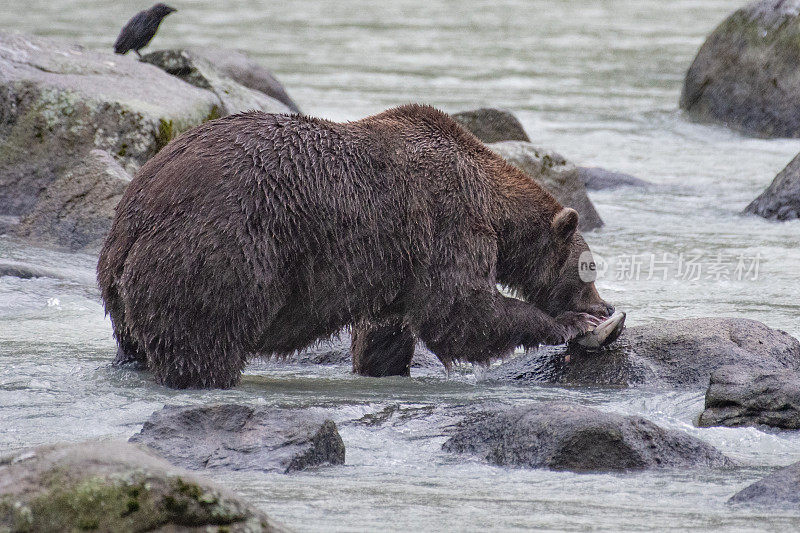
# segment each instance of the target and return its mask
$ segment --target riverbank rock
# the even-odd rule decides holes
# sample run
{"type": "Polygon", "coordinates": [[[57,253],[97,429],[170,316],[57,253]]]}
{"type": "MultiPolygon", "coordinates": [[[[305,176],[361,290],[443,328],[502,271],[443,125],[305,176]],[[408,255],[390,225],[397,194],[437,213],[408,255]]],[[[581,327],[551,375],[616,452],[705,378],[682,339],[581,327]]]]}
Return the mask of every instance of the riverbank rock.
{"type": "Polygon", "coordinates": [[[605,169],[596,167],[578,167],[578,175],[580,179],[584,184],[587,190],[606,190],[624,187],[644,188],[648,188],[653,185],[646,181],[624,173],[609,171],[605,169]]]}
{"type": "Polygon", "coordinates": [[[793,430],[800,429],[800,374],[786,370],[779,372],[766,373],[746,366],[734,365],[720,368],[712,374],[709,387],[705,398],[705,411],[699,416],[698,425],[702,427],[719,426],[733,427],[762,425],[776,428],[793,430]]]}
{"type": "Polygon", "coordinates": [[[179,407],[167,406],[151,415],[139,433],[129,440],[151,447],[173,464],[194,470],[204,469],[250,470],[287,473],[322,465],[342,465],[345,460],[345,447],[334,422],[319,412],[311,410],[287,410],[228,404],[223,405],[179,407]]]}
{"type": "Polygon", "coordinates": [[[745,208],[744,213],[757,215],[769,219],[782,221],[800,218],[800,155],[798,155],[777,175],[767,189],[745,208]]]}
{"type": "Polygon", "coordinates": [[[118,442],[92,442],[49,446],[22,451],[0,459],[0,531],[197,531],[264,532],[287,531],[263,513],[227,491],[172,466],[137,446],[118,442]]]}
{"type": "Polygon", "coordinates": [[[290,96],[280,81],[267,69],[243,51],[220,48],[208,48],[192,48],[188,50],[194,57],[202,57],[211,63],[215,68],[241,85],[262,93],[284,104],[292,113],[301,113],[300,109],[290,96]]]}
{"type": "Polygon", "coordinates": [[[722,366],[741,363],[755,369],[780,372],[800,369],[800,342],[785,332],[772,329],[757,321],[734,318],[695,318],[673,321],[668,321],[627,328],[616,342],[601,351],[585,351],[572,344],[568,348],[560,347],[531,350],[490,369],[483,378],[488,381],[525,383],[549,383],[566,385],[637,386],[689,389],[700,389],[708,384],[711,374],[722,366]]]}
{"type": "Polygon", "coordinates": [[[531,142],[521,123],[512,112],[506,110],[491,108],[480,108],[473,110],[458,112],[451,115],[458,122],[485,143],[492,143],[504,141],[516,141],[531,142]]]}
{"type": "Polygon", "coordinates": [[[800,78],[797,74],[797,66],[800,62],[800,0],[762,0],[737,10],[716,28],[701,47],[686,76],[679,106],[697,119],[720,123],[753,135],[767,137],[800,137],[800,78]]]}
{"type": "Polygon", "coordinates": [[[222,116],[245,111],[258,110],[270,113],[289,113],[293,112],[286,105],[259,91],[251,89],[240,84],[216,68],[209,60],[190,50],[161,50],[144,55],[140,61],[154,65],[168,73],[179,78],[193,86],[213,92],[221,102],[222,116]]]}
{"type": "Polygon", "coordinates": [[[755,506],[764,508],[777,507],[797,507],[800,503],[800,461],[787,467],[780,469],[757,482],[750,485],[730,498],[728,503],[740,505],[755,506]]]}
{"type": "Polygon", "coordinates": [[[585,406],[560,402],[549,402],[523,407],[516,407],[484,414],[474,421],[468,422],[442,446],[445,451],[475,455],[497,466],[512,466],[581,472],[603,472],[682,467],[726,467],[734,464],[716,449],[683,432],[664,429],[641,417],[627,416],[604,412],[585,406]]]}
{"type": "Polygon", "coordinates": [[[116,186],[106,178],[120,175],[119,167],[130,175],[178,133],[221,114],[221,102],[214,93],[190,85],[150,65],[108,52],[90,51],[72,43],[0,31],[0,216],[24,218],[33,214],[29,220],[11,228],[33,238],[44,237],[49,242],[81,249],[92,245],[95,240],[110,202],[108,196],[116,186]],[[100,165],[103,177],[93,181],[100,190],[81,196],[80,189],[90,187],[93,179],[87,175],[87,166],[100,165]],[[80,203],[91,211],[83,221],[75,221],[75,211],[80,203]],[[99,150],[111,156],[119,166],[104,165],[103,158],[92,150],[99,150]],[[70,236],[64,229],[74,223],[80,234],[70,236]],[[35,227],[34,221],[43,221],[42,227],[35,227]]]}
{"type": "Polygon", "coordinates": [[[603,226],[603,222],[587,194],[585,184],[581,181],[577,168],[560,155],[554,152],[538,148],[527,142],[510,141],[489,144],[488,146],[502,157],[525,172],[552,193],[559,202],[578,211],[579,215],[579,230],[588,231],[603,226]]]}

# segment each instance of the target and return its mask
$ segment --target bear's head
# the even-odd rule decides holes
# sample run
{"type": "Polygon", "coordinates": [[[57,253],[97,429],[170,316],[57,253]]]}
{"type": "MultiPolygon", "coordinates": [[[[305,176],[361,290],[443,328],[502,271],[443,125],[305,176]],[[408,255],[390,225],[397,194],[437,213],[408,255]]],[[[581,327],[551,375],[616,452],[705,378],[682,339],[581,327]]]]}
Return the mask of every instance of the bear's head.
{"type": "Polygon", "coordinates": [[[517,240],[515,258],[511,262],[512,268],[506,284],[527,301],[534,304],[553,318],[565,312],[587,313],[600,318],[606,318],[614,314],[614,307],[603,300],[595,286],[595,265],[588,245],[577,230],[579,218],[577,212],[570,208],[561,208],[548,224],[544,224],[535,243],[528,238],[526,244],[517,240]]]}

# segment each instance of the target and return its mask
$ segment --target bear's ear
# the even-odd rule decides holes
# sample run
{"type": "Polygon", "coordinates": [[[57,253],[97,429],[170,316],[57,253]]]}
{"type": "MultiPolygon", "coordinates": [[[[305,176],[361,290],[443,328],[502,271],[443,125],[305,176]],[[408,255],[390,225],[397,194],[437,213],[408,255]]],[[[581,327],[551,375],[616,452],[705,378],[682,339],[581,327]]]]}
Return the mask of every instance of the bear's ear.
{"type": "Polygon", "coordinates": [[[552,226],[555,236],[565,242],[571,239],[578,227],[579,217],[578,212],[571,208],[564,208],[556,214],[552,222],[552,226]]]}

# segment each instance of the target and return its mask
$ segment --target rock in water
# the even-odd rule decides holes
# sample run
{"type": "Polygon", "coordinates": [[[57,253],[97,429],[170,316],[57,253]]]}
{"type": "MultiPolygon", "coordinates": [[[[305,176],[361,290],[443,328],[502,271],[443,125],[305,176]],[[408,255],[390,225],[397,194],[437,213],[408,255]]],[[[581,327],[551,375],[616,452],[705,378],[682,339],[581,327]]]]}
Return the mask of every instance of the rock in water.
{"type": "Polygon", "coordinates": [[[220,100],[222,104],[223,115],[227,115],[245,111],[256,110],[272,113],[287,113],[292,112],[286,105],[261,92],[246,87],[238,83],[220,71],[207,59],[187,50],[163,50],[146,54],[142,57],[142,61],[154,65],[194,86],[212,91],[220,100]]]}
{"type": "Polygon", "coordinates": [[[643,418],[607,413],[585,406],[560,402],[551,402],[486,413],[467,423],[442,446],[445,451],[476,455],[493,464],[500,466],[514,466],[583,472],[602,472],[683,467],[727,467],[734,464],[718,450],[683,432],[664,429],[643,418]]]}
{"type": "Polygon", "coordinates": [[[71,169],[55,180],[41,195],[33,210],[21,220],[17,235],[44,243],[66,246],[72,249],[99,249],[111,225],[115,208],[131,179],[125,171],[109,153],[101,150],[92,150],[71,169]]]}
{"type": "Polygon", "coordinates": [[[3,126],[0,130],[0,217],[32,217],[18,229],[31,238],[42,237],[48,242],[80,249],[93,247],[97,234],[107,232],[111,212],[106,212],[123,178],[119,169],[131,174],[178,133],[220,114],[220,101],[212,92],[193,87],[151,66],[127,57],[85,49],[79,46],[43,38],[0,32],[0,114],[3,126]],[[102,161],[107,158],[91,151],[99,150],[113,157],[118,166],[102,161]],[[69,235],[68,226],[74,226],[78,233],[69,235]],[[94,170],[100,173],[97,177],[89,176],[94,170]]]}
{"type": "Polygon", "coordinates": [[[202,469],[254,470],[287,473],[321,465],[342,465],[345,460],[345,447],[334,422],[318,412],[311,410],[286,410],[227,404],[201,407],[179,407],[167,406],[151,415],[139,433],[129,440],[151,447],[173,464],[194,470],[202,469]]]}
{"type": "Polygon", "coordinates": [[[731,497],[728,503],[769,508],[774,507],[797,507],[800,503],[800,461],[787,467],[780,469],[757,482],[747,487],[731,497]]]}
{"type": "Polygon", "coordinates": [[[712,373],[722,366],[740,363],[759,370],[777,372],[800,369],[800,343],[786,332],[772,329],[757,321],[732,318],[698,318],[663,322],[627,328],[618,341],[600,351],[584,351],[572,343],[567,349],[550,347],[527,352],[490,369],[483,378],[488,381],[524,383],[550,383],[568,385],[641,386],[688,389],[699,389],[706,386],[712,373]]]}
{"type": "Polygon", "coordinates": [[[602,168],[594,167],[578,167],[578,171],[579,177],[588,190],[604,190],[615,189],[623,187],[648,188],[653,185],[646,181],[624,173],[610,171],[602,168]]]}
{"type": "Polygon", "coordinates": [[[284,104],[294,113],[300,113],[299,107],[289,95],[280,81],[269,71],[243,51],[208,47],[206,48],[192,48],[188,50],[192,56],[204,58],[220,71],[241,85],[260,92],[284,104]]]}
{"type": "Polygon", "coordinates": [[[504,141],[516,141],[531,142],[521,123],[511,111],[489,108],[481,108],[474,110],[458,112],[450,115],[463,126],[470,131],[484,143],[492,143],[504,141]]]}
{"type": "Polygon", "coordinates": [[[91,442],[78,444],[48,446],[22,451],[0,459],[0,531],[202,531],[214,527],[213,531],[248,532],[270,532],[287,531],[263,513],[227,491],[186,471],[174,467],[137,446],[120,442],[91,442]]]}
{"type": "Polygon", "coordinates": [[[538,148],[527,142],[510,141],[490,144],[488,146],[509,162],[522,170],[547,189],[562,205],[575,209],[579,214],[579,229],[584,232],[604,226],[603,222],[587,194],[585,186],[579,176],[577,168],[566,160],[563,156],[554,152],[538,148]]]}
{"type": "Polygon", "coordinates": [[[679,106],[698,119],[720,123],[753,135],[768,137],[800,137],[800,78],[796,75],[800,57],[800,0],[763,0],[751,4],[735,12],[717,27],[701,47],[686,76],[679,106]]]}
{"type": "Polygon", "coordinates": [[[768,219],[784,221],[800,218],[800,155],[798,155],[777,175],[767,189],[745,208],[744,213],[758,215],[768,219]]]}
{"type": "Polygon", "coordinates": [[[698,425],[702,427],[719,426],[726,426],[730,427],[763,425],[783,429],[800,429],[800,374],[791,371],[771,372],[767,373],[747,366],[733,365],[722,367],[712,374],[709,387],[705,399],[705,409],[699,418],[698,425]]]}

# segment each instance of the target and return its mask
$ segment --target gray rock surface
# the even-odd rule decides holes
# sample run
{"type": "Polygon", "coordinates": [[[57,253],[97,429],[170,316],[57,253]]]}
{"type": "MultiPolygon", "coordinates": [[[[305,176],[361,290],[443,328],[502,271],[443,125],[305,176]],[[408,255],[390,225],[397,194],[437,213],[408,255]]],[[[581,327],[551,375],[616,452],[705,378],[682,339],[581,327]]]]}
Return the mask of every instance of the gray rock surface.
{"type": "Polygon", "coordinates": [[[275,99],[259,91],[251,89],[240,84],[219,70],[207,59],[189,50],[163,50],[146,54],[142,57],[142,61],[154,65],[168,73],[181,79],[199,88],[212,91],[220,100],[222,109],[222,116],[245,111],[258,110],[270,113],[288,113],[292,112],[287,106],[275,99]]]}
{"type": "Polygon", "coordinates": [[[531,142],[522,125],[513,113],[506,110],[490,108],[480,108],[475,110],[463,111],[450,115],[463,126],[470,131],[484,143],[492,143],[504,141],[518,141],[531,142]]]}
{"type": "Polygon", "coordinates": [[[602,168],[594,167],[578,167],[578,173],[579,177],[586,187],[587,190],[605,190],[626,187],[647,188],[653,185],[646,181],[624,173],[610,171],[602,168]]]}
{"type": "Polygon", "coordinates": [[[720,123],[753,135],[768,137],[800,137],[800,77],[797,66],[800,62],[800,0],[762,0],[737,10],[716,28],[701,47],[686,76],[679,105],[697,119],[720,123]]]}
{"type": "Polygon", "coordinates": [[[733,365],[720,368],[712,374],[705,399],[705,411],[699,416],[698,425],[702,427],[719,426],[733,427],[762,425],[776,428],[793,430],[800,429],[800,374],[787,370],[776,372],[763,372],[748,366],[733,365]]]}
{"type": "Polygon", "coordinates": [[[734,464],[715,448],[683,432],[664,429],[643,418],[603,412],[586,406],[560,402],[549,402],[523,407],[516,407],[482,414],[472,421],[466,422],[443,446],[444,451],[476,455],[494,465],[588,472],[601,472],[639,470],[652,468],[727,467],[734,464]]]}
{"type": "Polygon", "coordinates": [[[243,51],[220,48],[192,48],[188,50],[194,57],[201,57],[207,60],[221,72],[240,84],[251,89],[258,91],[284,104],[294,113],[300,113],[300,109],[288,94],[285,88],[271,72],[243,51]]]}
{"type": "MultiPolygon", "coordinates": [[[[75,177],[85,173],[86,165],[96,164],[99,156],[91,155],[92,150],[100,150],[110,155],[130,175],[178,133],[221,114],[221,102],[213,92],[195,87],[150,65],[139,62],[132,57],[115,55],[109,52],[91,51],[76,45],[39,37],[0,32],[0,217],[16,217],[23,219],[34,211],[45,193],[55,184],[55,197],[45,197],[40,209],[50,206],[55,209],[54,219],[64,214],[61,201],[88,184],[75,177]]],[[[41,228],[31,227],[32,220],[45,220],[47,214],[41,210],[22,228],[9,226],[10,231],[22,230],[28,235],[42,236],[50,228],[56,231],[45,240],[62,245],[82,248],[91,244],[71,235],[63,243],[61,230],[73,222],[88,239],[94,240],[97,232],[94,221],[74,221],[74,211],[68,216],[72,221],[50,220],[41,228]]],[[[108,189],[88,195],[102,203],[90,207],[100,211],[111,203],[105,201],[108,189]]],[[[97,181],[100,188],[114,187],[104,178],[97,181]]],[[[115,169],[102,171],[107,176],[119,173],[115,169]]]]}
{"type": "Polygon", "coordinates": [[[619,339],[604,350],[592,352],[582,351],[577,346],[531,350],[490,369],[483,378],[489,381],[527,383],[550,383],[568,385],[637,386],[690,389],[699,389],[706,387],[713,372],[724,365],[742,364],[764,371],[797,370],[800,366],[800,342],[785,332],[773,329],[757,321],[734,318],[696,318],[673,321],[668,321],[627,328],[619,339]]]}
{"type": "Polygon", "coordinates": [[[101,150],[92,150],[73,167],[67,170],[42,192],[33,208],[21,221],[15,234],[43,243],[66,246],[73,250],[84,249],[94,250],[100,248],[113,220],[114,211],[131,178],[111,155],[101,150]]]}
{"type": "Polygon", "coordinates": [[[756,506],[761,508],[782,507],[788,507],[797,508],[800,503],[800,462],[780,469],[745,488],[729,499],[727,503],[746,506],[756,506]]]}
{"type": "Polygon", "coordinates": [[[578,169],[561,155],[551,151],[538,148],[528,142],[508,141],[490,144],[488,146],[509,162],[524,171],[554,195],[559,202],[568,207],[574,208],[579,214],[579,230],[587,231],[601,227],[604,224],[587,194],[586,187],[578,174],[578,169]]]}
{"type": "Polygon", "coordinates": [[[0,530],[7,531],[199,531],[262,532],[287,531],[263,513],[233,494],[187,472],[169,465],[161,459],[135,445],[113,441],[48,446],[21,451],[0,459],[0,530]]]}
{"type": "Polygon", "coordinates": [[[194,470],[203,469],[251,470],[286,473],[323,465],[342,465],[345,460],[345,447],[334,422],[320,412],[312,410],[285,410],[241,405],[226,404],[222,405],[180,407],[168,406],[152,414],[139,433],[131,437],[130,441],[148,445],[173,464],[194,470]]]}
{"type": "Polygon", "coordinates": [[[767,189],[745,208],[744,213],[758,215],[764,218],[783,221],[800,218],[800,155],[798,155],[777,175],[767,189]]]}

